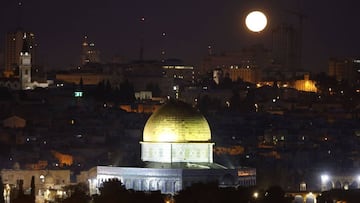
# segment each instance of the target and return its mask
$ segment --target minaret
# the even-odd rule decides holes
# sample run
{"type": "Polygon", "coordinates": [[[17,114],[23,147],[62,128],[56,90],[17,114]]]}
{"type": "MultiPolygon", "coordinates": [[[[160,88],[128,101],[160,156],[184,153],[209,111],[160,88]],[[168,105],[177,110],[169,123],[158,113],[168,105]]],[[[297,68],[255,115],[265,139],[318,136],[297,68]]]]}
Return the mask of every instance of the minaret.
{"type": "Polygon", "coordinates": [[[213,49],[211,45],[208,45],[208,56],[212,56],[213,54],[213,49]]]}
{"type": "Polygon", "coordinates": [[[29,45],[28,45],[26,33],[24,33],[23,41],[23,45],[22,49],[20,53],[19,70],[19,77],[21,85],[21,89],[25,90],[26,89],[30,89],[31,87],[31,55],[29,49],[29,45]]]}
{"type": "Polygon", "coordinates": [[[164,64],[166,57],[166,47],[165,49],[166,44],[165,46],[166,40],[166,34],[164,31],[162,34],[162,41],[161,56],[161,62],[163,62],[164,64]]]}
{"type": "Polygon", "coordinates": [[[140,21],[141,25],[140,41],[140,47],[139,60],[142,61],[144,60],[144,31],[145,21],[145,17],[141,17],[140,21]]]}

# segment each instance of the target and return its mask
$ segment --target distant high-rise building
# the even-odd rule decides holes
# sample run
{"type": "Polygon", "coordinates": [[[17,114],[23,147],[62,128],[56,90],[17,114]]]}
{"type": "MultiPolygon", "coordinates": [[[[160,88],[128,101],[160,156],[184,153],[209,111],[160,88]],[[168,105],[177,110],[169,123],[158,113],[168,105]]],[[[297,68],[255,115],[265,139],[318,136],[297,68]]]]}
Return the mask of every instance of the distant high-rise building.
{"type": "Polygon", "coordinates": [[[295,71],[301,69],[301,39],[300,31],[292,26],[286,24],[282,24],[272,30],[272,51],[273,55],[274,63],[280,65],[283,70],[288,70],[295,71]]]}
{"type": "Polygon", "coordinates": [[[84,36],[84,40],[82,44],[81,64],[82,65],[84,65],[88,63],[100,63],[100,52],[95,48],[95,44],[93,42],[89,43],[88,41],[88,37],[86,36],[84,36]]]}
{"type": "Polygon", "coordinates": [[[18,31],[12,32],[7,33],[6,37],[5,46],[5,67],[4,76],[6,77],[10,77],[15,76],[19,74],[18,70],[19,66],[20,58],[20,54],[23,48],[23,38],[26,34],[28,49],[29,47],[29,55],[30,53],[32,58],[31,62],[31,66],[35,64],[36,47],[37,45],[35,42],[35,35],[32,33],[19,30],[18,31]]]}
{"type": "Polygon", "coordinates": [[[256,67],[260,69],[264,69],[268,67],[271,63],[271,52],[265,48],[262,44],[258,45],[254,45],[243,49],[237,52],[229,52],[221,54],[215,54],[211,51],[209,51],[209,55],[204,58],[201,63],[199,71],[200,74],[212,73],[216,69],[227,69],[232,66],[247,67],[256,67]]]}
{"type": "Polygon", "coordinates": [[[331,76],[335,77],[337,81],[346,80],[352,84],[359,84],[360,82],[360,59],[354,58],[336,59],[338,58],[330,58],[329,61],[329,67],[328,71],[329,76],[331,76]]]}

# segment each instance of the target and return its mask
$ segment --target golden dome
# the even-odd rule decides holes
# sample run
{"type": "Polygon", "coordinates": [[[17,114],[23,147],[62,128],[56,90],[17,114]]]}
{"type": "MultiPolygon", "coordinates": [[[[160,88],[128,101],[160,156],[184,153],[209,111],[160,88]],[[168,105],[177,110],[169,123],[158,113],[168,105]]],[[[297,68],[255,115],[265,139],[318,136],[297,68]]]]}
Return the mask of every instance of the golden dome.
{"type": "Polygon", "coordinates": [[[148,142],[207,142],[211,140],[211,132],[208,123],[203,115],[189,105],[183,102],[176,100],[170,100],[151,115],[146,124],[144,129],[143,136],[143,142],[148,142]]]}

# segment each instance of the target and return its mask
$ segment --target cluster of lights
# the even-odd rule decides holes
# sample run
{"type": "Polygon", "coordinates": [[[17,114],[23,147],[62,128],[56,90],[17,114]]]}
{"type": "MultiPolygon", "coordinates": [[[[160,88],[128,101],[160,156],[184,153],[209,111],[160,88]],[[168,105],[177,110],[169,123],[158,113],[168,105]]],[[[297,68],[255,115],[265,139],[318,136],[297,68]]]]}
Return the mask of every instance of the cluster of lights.
{"type": "MultiPolygon", "coordinates": [[[[306,202],[309,202],[307,201],[311,202],[310,200],[314,200],[313,202],[316,202],[316,195],[311,192],[310,192],[306,194],[305,197],[306,202]]],[[[254,199],[258,199],[260,196],[260,194],[256,191],[254,192],[253,192],[252,196],[254,199]]],[[[264,195],[264,196],[268,196],[269,194],[267,191],[264,195]]],[[[300,198],[302,199],[301,195],[300,198]]]]}
{"type": "MultiPolygon", "coordinates": [[[[331,177],[327,174],[323,174],[319,177],[321,178],[321,182],[323,186],[323,187],[327,187],[325,186],[331,181],[331,177]]],[[[359,174],[356,178],[356,180],[359,184],[360,182],[360,176],[359,174]]],[[[349,186],[348,185],[344,185],[344,188],[342,189],[348,190],[349,188],[349,186]]],[[[327,188],[322,188],[325,189],[329,189],[327,188]]]]}

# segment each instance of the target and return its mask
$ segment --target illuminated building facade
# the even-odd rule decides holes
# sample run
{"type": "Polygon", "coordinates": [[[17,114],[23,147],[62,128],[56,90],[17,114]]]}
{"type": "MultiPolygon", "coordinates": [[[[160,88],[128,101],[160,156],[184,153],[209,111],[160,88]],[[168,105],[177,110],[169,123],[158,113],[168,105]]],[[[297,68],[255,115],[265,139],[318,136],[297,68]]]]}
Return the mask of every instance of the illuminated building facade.
{"type": "Polygon", "coordinates": [[[8,89],[15,90],[20,90],[21,86],[20,82],[18,78],[14,78],[10,77],[11,78],[0,78],[0,87],[7,87],[8,89]]]}
{"type": "Polygon", "coordinates": [[[255,169],[249,168],[237,168],[229,169],[213,162],[213,148],[214,144],[211,140],[211,133],[210,128],[206,120],[200,113],[184,102],[170,100],[151,115],[144,128],[143,137],[141,144],[141,158],[146,167],[123,167],[97,166],[80,174],[78,182],[89,182],[90,194],[95,194],[99,192],[99,188],[104,181],[116,178],[120,180],[127,189],[133,189],[137,191],[152,191],[159,190],[163,193],[173,194],[194,183],[203,182],[218,182],[220,186],[230,187],[233,186],[250,186],[256,184],[256,173],[255,169]]]}
{"type": "Polygon", "coordinates": [[[329,174],[325,173],[320,176],[321,184],[321,191],[325,191],[333,189],[342,189],[346,190],[351,189],[359,189],[360,187],[360,176],[356,174],[329,174]]]}
{"type": "Polygon", "coordinates": [[[294,88],[300,91],[311,92],[317,92],[317,88],[315,82],[315,81],[309,79],[309,75],[307,73],[305,76],[304,74],[304,79],[302,80],[296,80],[294,86],[294,88]]]}
{"type": "Polygon", "coordinates": [[[189,84],[191,84],[195,82],[195,75],[194,68],[193,66],[175,65],[165,65],[164,67],[163,65],[164,75],[164,76],[170,78],[174,78],[174,80],[178,79],[179,80],[184,81],[189,84]]]}
{"type": "Polygon", "coordinates": [[[227,68],[225,72],[227,72],[228,73],[230,78],[232,81],[236,81],[239,79],[240,79],[245,82],[256,83],[260,80],[260,72],[257,67],[247,65],[245,66],[231,65],[231,66],[227,68]]]}
{"type": "Polygon", "coordinates": [[[5,200],[10,200],[11,194],[11,188],[17,188],[20,181],[23,183],[23,189],[25,192],[30,191],[31,186],[31,182],[32,176],[34,176],[35,188],[36,202],[44,202],[54,201],[56,197],[62,197],[63,193],[61,192],[64,186],[70,185],[70,170],[24,170],[2,169],[1,174],[2,180],[5,186],[5,190],[4,195],[5,200]],[[9,191],[7,192],[6,188],[9,188],[9,191]]]}
{"type": "Polygon", "coordinates": [[[336,78],[336,80],[340,81],[342,80],[346,80],[352,84],[359,84],[360,82],[360,59],[352,58],[341,59],[331,58],[330,60],[329,58],[329,63],[328,72],[329,76],[332,76],[336,78]]]}

